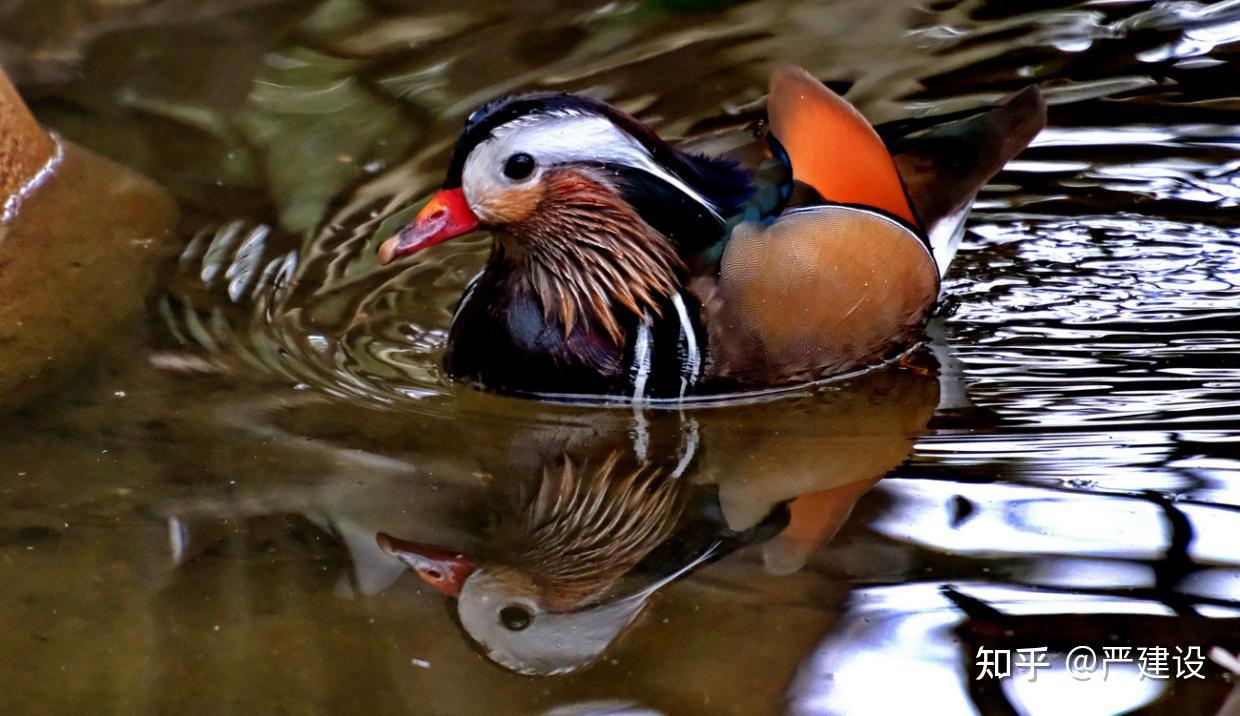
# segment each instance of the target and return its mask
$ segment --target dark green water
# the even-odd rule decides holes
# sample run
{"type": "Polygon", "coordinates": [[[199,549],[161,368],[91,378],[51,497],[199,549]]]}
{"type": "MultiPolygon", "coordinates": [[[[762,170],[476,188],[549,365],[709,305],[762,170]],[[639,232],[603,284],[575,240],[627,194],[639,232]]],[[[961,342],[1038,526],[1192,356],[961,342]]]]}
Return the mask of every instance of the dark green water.
{"type": "MultiPolygon", "coordinates": [[[[6,419],[0,431],[0,711],[507,713],[912,713],[1218,713],[1236,679],[1207,657],[1197,677],[1141,678],[1138,648],[1240,650],[1240,4],[1233,2],[658,2],[477,4],[388,0],[7,0],[0,5],[0,60],[47,127],[164,183],[182,203],[184,253],[167,267],[145,310],[75,382],[6,419]],[[768,400],[677,411],[559,406],[488,395],[448,383],[438,364],[455,301],[487,253],[485,238],[435,248],[420,262],[377,268],[374,238],[437,185],[459,124],[482,100],[530,87],[584,91],[627,108],[671,137],[745,124],[757,115],[769,71],[791,61],[843,91],[875,122],[975,108],[1036,81],[1051,103],[1049,129],[980,196],[924,361],[938,372],[885,371],[768,400]],[[486,525],[568,463],[587,473],[614,455],[627,467],[646,462],[676,482],[681,508],[673,536],[640,565],[609,582],[604,602],[638,598],[597,658],[567,659],[576,670],[558,676],[520,676],[488,659],[460,622],[456,606],[374,545],[379,530],[504,564],[506,547],[486,525]],[[1049,665],[1036,679],[979,680],[978,649],[1044,648],[1049,665]],[[1131,660],[1074,680],[1064,657],[1075,647],[1132,647],[1131,660]]],[[[540,638],[563,646],[612,618],[584,606],[540,638]]]]}

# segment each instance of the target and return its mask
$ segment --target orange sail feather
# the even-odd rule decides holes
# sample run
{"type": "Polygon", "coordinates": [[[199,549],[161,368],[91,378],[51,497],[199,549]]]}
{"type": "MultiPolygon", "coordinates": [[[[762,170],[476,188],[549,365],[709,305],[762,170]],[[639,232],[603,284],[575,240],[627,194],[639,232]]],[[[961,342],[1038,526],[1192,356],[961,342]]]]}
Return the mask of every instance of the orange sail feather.
{"type": "Polygon", "coordinates": [[[827,201],[875,207],[917,226],[894,161],[883,142],[865,118],[850,104],[800,67],[788,66],[776,71],[771,78],[767,108],[772,132],[788,152],[791,160],[794,178],[812,187],[827,201]]]}

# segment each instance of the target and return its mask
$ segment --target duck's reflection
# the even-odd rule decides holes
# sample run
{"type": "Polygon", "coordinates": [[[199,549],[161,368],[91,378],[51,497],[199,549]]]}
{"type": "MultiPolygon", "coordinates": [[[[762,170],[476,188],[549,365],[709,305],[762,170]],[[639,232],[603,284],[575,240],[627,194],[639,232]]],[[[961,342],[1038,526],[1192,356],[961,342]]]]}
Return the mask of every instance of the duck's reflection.
{"type": "Polygon", "coordinates": [[[572,439],[558,431],[550,442],[573,449],[550,455],[523,476],[520,466],[542,452],[526,438],[508,454],[516,457],[490,480],[490,517],[476,548],[417,542],[379,532],[376,543],[387,553],[412,568],[425,583],[454,600],[462,631],[494,662],[519,674],[544,675],[568,672],[593,662],[636,619],[652,596],[669,583],[748,545],[761,543],[767,572],[778,575],[797,571],[815,549],[839,530],[858,499],[886,472],[903,461],[915,437],[923,430],[939,399],[938,381],[926,371],[898,369],[861,377],[812,398],[790,401],[773,417],[769,407],[722,409],[692,417],[665,414],[654,427],[642,422],[631,447],[590,458],[590,444],[616,445],[614,431],[584,428],[594,439],[572,439]],[[662,436],[668,423],[679,426],[680,440],[655,440],[646,433],[656,427],[662,436]],[[665,459],[658,460],[658,442],[668,443],[665,459]]]}
{"type": "Polygon", "coordinates": [[[476,555],[465,555],[380,534],[377,541],[383,549],[412,567],[425,582],[456,600],[456,613],[465,632],[494,662],[519,673],[541,675],[568,672],[594,660],[636,616],[656,590],[710,559],[725,555],[739,546],[774,533],[786,523],[782,512],[744,531],[733,531],[720,522],[717,505],[693,497],[697,491],[666,469],[644,465],[621,465],[621,455],[615,452],[596,465],[575,465],[570,459],[544,469],[539,480],[511,485],[495,509],[483,551],[476,555]]]}

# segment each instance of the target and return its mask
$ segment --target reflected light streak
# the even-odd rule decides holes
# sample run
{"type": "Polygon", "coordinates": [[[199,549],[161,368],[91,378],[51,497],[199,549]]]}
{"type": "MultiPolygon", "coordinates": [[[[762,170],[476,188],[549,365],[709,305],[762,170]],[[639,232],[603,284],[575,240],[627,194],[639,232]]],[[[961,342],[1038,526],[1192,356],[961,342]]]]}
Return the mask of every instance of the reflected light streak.
{"type": "Polygon", "coordinates": [[[967,486],[930,480],[888,479],[877,488],[890,494],[895,504],[871,524],[872,529],[891,538],[946,552],[979,556],[1053,554],[1149,560],[1160,555],[1167,545],[1169,534],[1161,511],[1155,504],[1114,494],[1066,493],[1043,488],[997,484],[972,484],[967,486]],[[962,523],[953,525],[954,496],[968,493],[974,509],[962,523]]]}
{"type": "MultiPolygon", "coordinates": [[[[931,704],[935,713],[966,714],[980,713],[968,694],[971,676],[965,666],[974,662],[974,655],[961,653],[955,629],[966,618],[942,592],[942,584],[926,583],[867,588],[855,592],[839,628],[824,638],[799,667],[787,693],[788,714],[871,714],[924,713],[931,704]]],[[[1050,667],[1039,671],[1036,682],[1028,683],[1024,672],[999,682],[1007,698],[1018,713],[1112,714],[1130,711],[1158,699],[1166,688],[1165,682],[1142,680],[1136,667],[1114,666],[1105,682],[1100,675],[1088,681],[1076,681],[1066,672],[1063,654],[1050,654],[1050,667]]],[[[1118,598],[1069,594],[986,584],[953,585],[954,589],[1011,616],[1068,613],[1094,613],[1172,616],[1172,611],[1159,603],[1118,598]]]]}

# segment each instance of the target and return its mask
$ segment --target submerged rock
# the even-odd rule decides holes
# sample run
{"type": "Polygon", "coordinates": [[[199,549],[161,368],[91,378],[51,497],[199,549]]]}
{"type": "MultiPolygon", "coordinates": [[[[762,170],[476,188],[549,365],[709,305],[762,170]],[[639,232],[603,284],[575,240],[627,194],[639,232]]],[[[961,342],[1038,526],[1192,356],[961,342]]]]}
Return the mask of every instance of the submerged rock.
{"type": "Polygon", "coordinates": [[[125,319],[139,310],[152,283],[158,263],[175,248],[173,235],[178,213],[173,199],[164,189],[135,172],[42,131],[5,75],[0,70],[0,409],[11,409],[45,391],[86,364],[125,319]]]}

